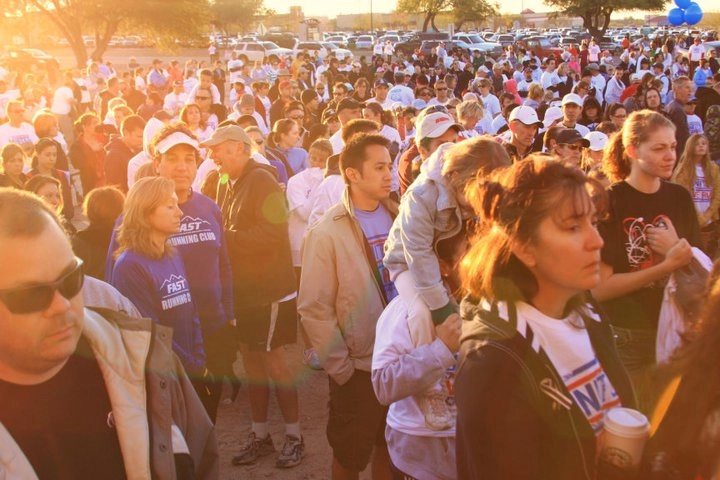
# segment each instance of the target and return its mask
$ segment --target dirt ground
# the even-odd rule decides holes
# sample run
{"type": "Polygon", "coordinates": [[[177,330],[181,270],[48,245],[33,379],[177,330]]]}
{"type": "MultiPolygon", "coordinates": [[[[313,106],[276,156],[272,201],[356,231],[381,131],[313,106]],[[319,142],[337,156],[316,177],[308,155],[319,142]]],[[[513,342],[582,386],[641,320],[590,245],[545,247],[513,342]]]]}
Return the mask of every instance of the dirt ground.
{"type": "MultiPolygon", "coordinates": [[[[301,347],[296,345],[286,347],[286,353],[291,366],[295,370],[299,392],[300,422],[306,446],[305,456],[301,464],[291,469],[275,469],[275,456],[271,455],[260,459],[254,466],[232,466],[231,460],[249,433],[251,420],[246,387],[242,387],[236,401],[230,404],[228,399],[220,402],[216,429],[220,453],[220,476],[221,480],[258,479],[299,480],[322,480],[330,478],[331,450],[327,442],[325,431],[327,421],[328,379],[324,371],[314,371],[303,365],[301,347]]],[[[270,432],[277,450],[281,449],[284,438],[284,425],[275,399],[272,395],[269,416],[270,432]]],[[[243,377],[242,361],[238,360],[235,365],[238,376],[243,377]]],[[[369,472],[365,472],[360,476],[361,480],[370,480],[369,472]]],[[[226,385],[225,395],[229,395],[229,389],[226,385]]]]}

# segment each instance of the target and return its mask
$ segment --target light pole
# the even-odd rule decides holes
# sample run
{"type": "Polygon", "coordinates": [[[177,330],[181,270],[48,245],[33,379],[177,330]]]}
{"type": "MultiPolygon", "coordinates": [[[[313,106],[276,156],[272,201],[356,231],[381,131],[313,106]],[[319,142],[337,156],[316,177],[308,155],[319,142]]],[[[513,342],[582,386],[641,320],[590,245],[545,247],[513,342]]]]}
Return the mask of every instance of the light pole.
{"type": "Polygon", "coordinates": [[[374,30],[373,27],[373,17],[372,4],[372,0],[370,0],[370,33],[372,34],[374,30]]]}

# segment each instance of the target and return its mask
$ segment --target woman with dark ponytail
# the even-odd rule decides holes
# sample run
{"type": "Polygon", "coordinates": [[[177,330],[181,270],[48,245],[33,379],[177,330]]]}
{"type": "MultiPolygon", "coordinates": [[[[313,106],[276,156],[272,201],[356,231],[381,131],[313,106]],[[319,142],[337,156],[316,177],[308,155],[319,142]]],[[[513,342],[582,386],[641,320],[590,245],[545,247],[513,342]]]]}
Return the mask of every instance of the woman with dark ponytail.
{"type": "Polygon", "coordinates": [[[648,110],[632,112],[625,122],[622,129],[611,137],[603,158],[604,169],[612,184],[609,189],[609,215],[600,225],[600,231],[605,243],[602,252],[602,283],[592,291],[604,308],[612,325],[620,356],[633,381],[642,401],[651,401],[645,397],[649,372],[655,364],[655,346],[659,314],[665,285],[670,274],[689,263],[692,257],[691,245],[700,246],[700,231],[693,201],[687,190],[681,186],[668,182],[676,162],[675,147],[675,126],[664,115],[648,110]]]}
{"type": "Polygon", "coordinates": [[[454,388],[457,405],[457,479],[568,480],[596,478],[597,439],[602,430],[605,411],[618,406],[635,408],[632,387],[615,350],[610,327],[587,294],[600,283],[600,253],[603,242],[595,226],[606,205],[606,192],[580,170],[536,154],[497,174],[494,182],[477,183],[466,195],[483,224],[461,266],[462,285],[469,294],[460,306],[463,323],[459,366],[454,388]],[[593,397],[593,403],[582,400],[593,397]]]}

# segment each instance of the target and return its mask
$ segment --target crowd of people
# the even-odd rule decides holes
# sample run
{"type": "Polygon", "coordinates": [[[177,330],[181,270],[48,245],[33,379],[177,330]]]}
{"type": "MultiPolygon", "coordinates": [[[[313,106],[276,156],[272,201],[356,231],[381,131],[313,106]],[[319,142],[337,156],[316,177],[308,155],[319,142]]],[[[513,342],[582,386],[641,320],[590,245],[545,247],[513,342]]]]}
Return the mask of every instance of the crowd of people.
{"type": "Polygon", "coordinates": [[[595,479],[606,411],[621,406],[652,414],[665,401],[646,449],[646,466],[624,478],[714,478],[720,470],[720,439],[716,350],[719,293],[715,271],[703,306],[669,364],[658,365],[655,346],[669,278],[693,262],[694,249],[715,257],[720,237],[720,64],[699,38],[678,37],[624,45],[624,53],[601,52],[593,39],[543,59],[515,44],[497,59],[440,45],[430,54],[405,56],[386,48],[367,59],[314,58],[309,52],[254,63],[232,52],[225,60],[153,62],[119,69],[101,60],[63,74],[56,86],[40,73],[3,72],[0,81],[0,266],[0,469],[14,478],[217,478],[220,467],[213,429],[224,384],[247,389],[252,424],[231,463],[245,466],[274,453],[277,468],[297,467],[305,454],[298,386],[285,347],[300,342],[307,367],[326,372],[329,384],[327,437],[331,478],[354,479],[370,465],[374,479],[595,479]],[[286,429],[278,453],[267,422],[273,391],[286,429]],[[239,351],[245,371],[241,379],[233,367],[239,351]]]}

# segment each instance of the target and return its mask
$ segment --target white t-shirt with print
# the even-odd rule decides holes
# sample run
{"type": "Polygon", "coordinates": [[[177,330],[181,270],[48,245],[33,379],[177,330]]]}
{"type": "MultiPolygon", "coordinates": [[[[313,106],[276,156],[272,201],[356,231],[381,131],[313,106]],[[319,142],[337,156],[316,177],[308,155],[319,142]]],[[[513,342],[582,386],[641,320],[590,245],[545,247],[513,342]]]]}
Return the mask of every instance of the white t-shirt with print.
{"type": "Polygon", "coordinates": [[[696,173],[694,182],[691,191],[694,203],[698,212],[704,213],[710,206],[711,200],[712,188],[705,183],[705,174],[702,166],[698,164],[695,167],[696,173]]]}
{"type": "Polygon", "coordinates": [[[620,406],[620,399],[605,373],[595,354],[586,329],[582,327],[583,321],[575,310],[566,319],[557,319],[546,316],[531,305],[520,302],[517,306],[518,322],[524,321],[530,326],[557,371],[574,401],[587,418],[596,435],[600,433],[604,425],[604,414],[610,409],[620,406]]]}

